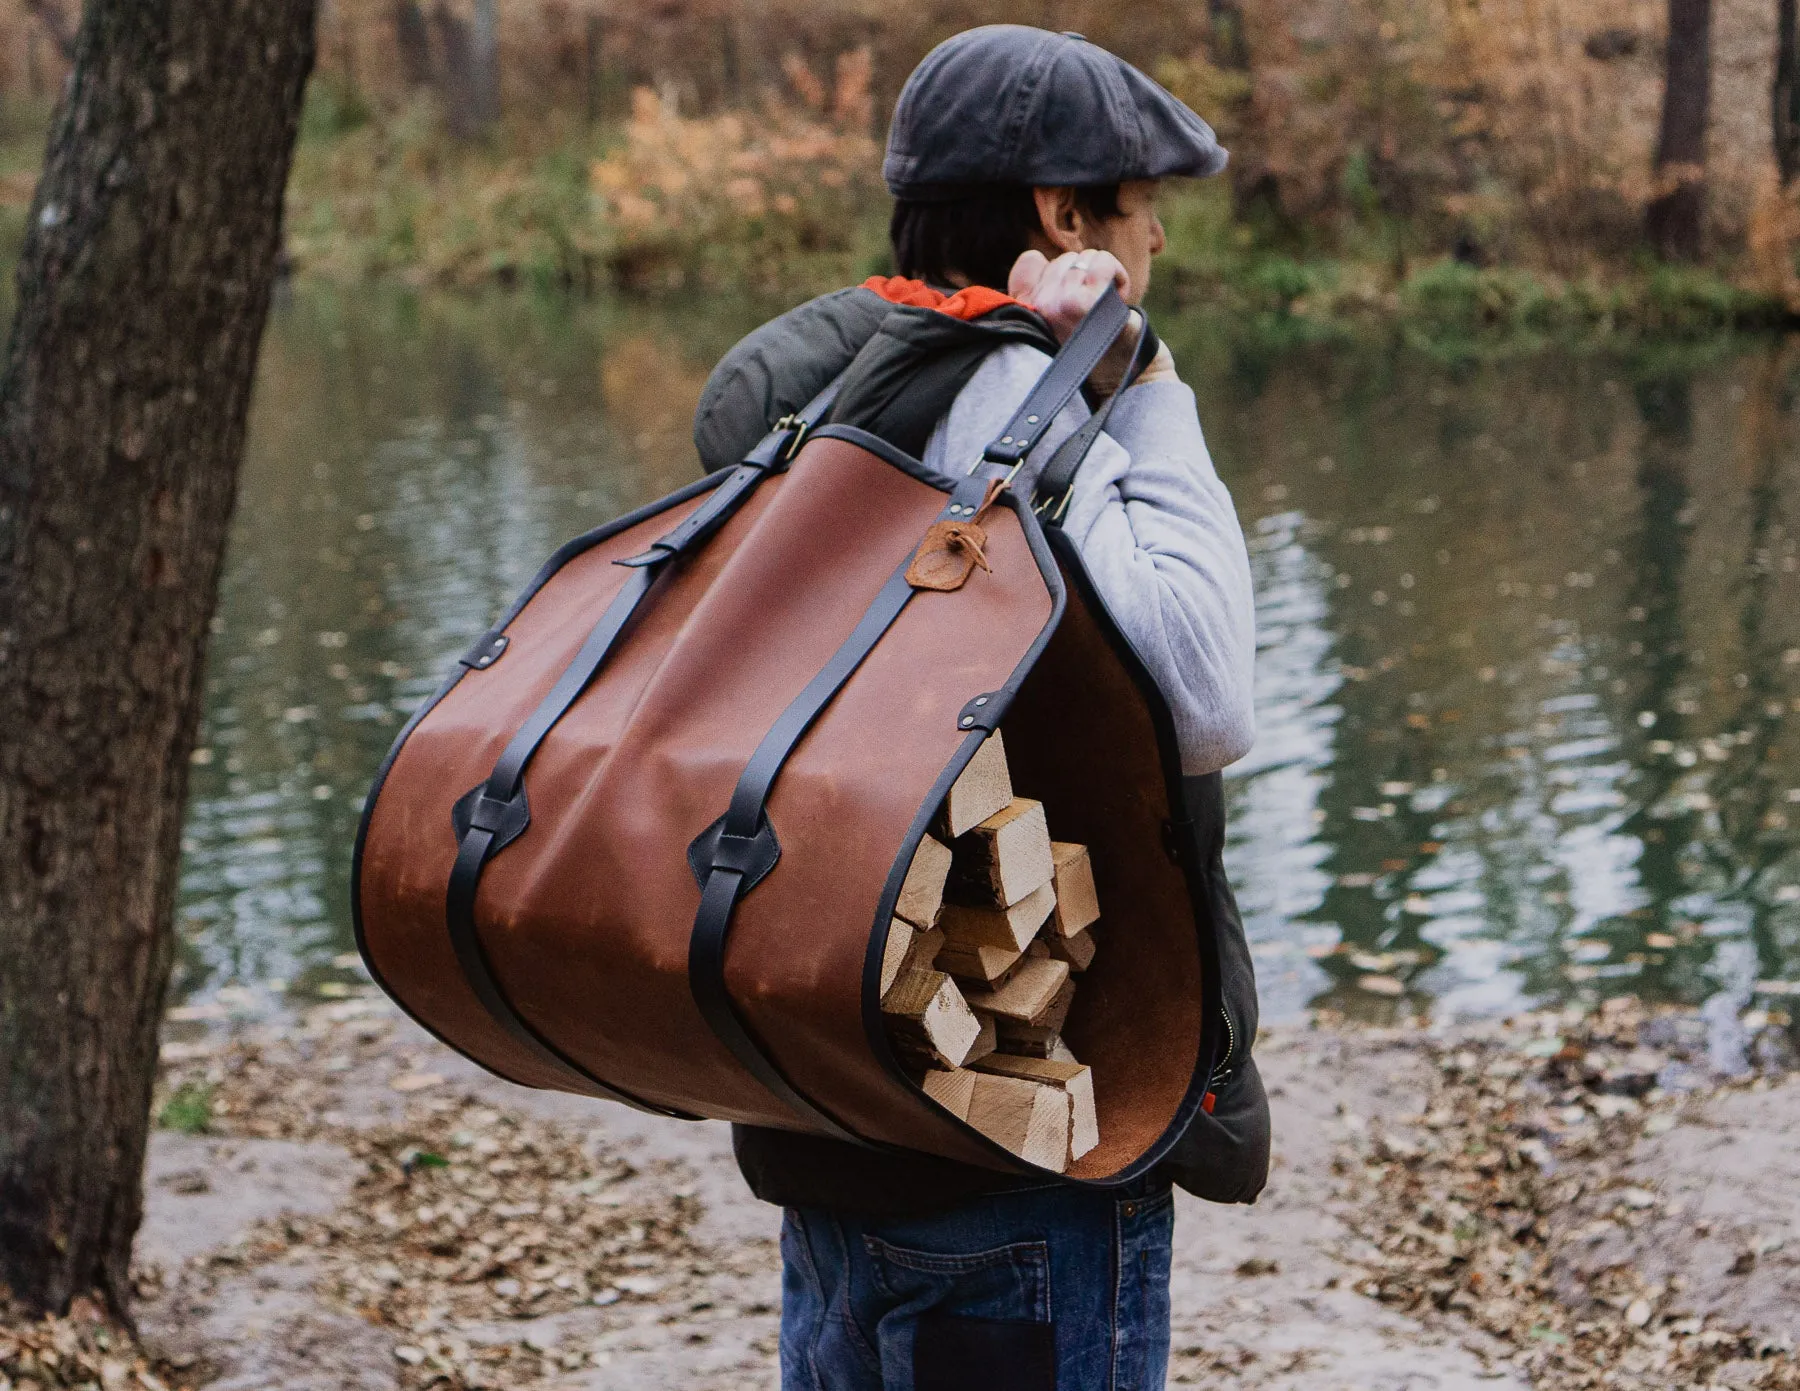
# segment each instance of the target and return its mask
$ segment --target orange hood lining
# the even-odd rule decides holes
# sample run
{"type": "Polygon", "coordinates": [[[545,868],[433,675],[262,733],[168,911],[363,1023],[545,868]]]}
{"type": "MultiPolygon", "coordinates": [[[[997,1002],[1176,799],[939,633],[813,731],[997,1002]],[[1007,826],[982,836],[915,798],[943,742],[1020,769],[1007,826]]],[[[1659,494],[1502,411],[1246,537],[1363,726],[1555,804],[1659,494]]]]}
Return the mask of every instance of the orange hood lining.
{"type": "Polygon", "coordinates": [[[1011,296],[984,286],[970,286],[948,295],[918,280],[897,276],[872,276],[861,285],[895,305],[933,309],[960,320],[974,320],[1004,306],[1024,303],[1011,296]]]}

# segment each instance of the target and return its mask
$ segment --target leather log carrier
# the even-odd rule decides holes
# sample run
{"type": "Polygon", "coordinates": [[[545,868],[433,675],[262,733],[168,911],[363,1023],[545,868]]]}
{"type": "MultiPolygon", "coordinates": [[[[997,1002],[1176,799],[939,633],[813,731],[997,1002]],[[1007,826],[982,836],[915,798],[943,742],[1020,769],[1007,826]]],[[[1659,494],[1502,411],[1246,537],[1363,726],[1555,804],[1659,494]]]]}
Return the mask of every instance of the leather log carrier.
{"type": "MultiPolygon", "coordinates": [[[[1093,1071],[1102,1143],[1071,1166],[1070,1181],[1114,1185],[1144,1172],[1185,1130],[1224,1051],[1213,903],[1183,802],[1173,722],[1162,696],[1108,615],[1059,523],[1077,467],[1105,421],[1109,401],[1055,452],[1031,501],[1004,486],[1128,321],[1126,307],[1110,290],[1061,350],[1010,424],[966,476],[942,476],[873,435],[823,421],[837,384],[773,430],[742,463],[568,542],[402,730],[371,790],[354,853],[353,898],[358,944],[375,979],[417,1022],[489,1070],[521,1084],[591,1095],[665,1114],[788,1128],[1016,1171],[1030,1166],[933,1103],[901,1070],[880,1021],[879,974],[892,908],[915,851],[951,783],[1002,720],[1016,783],[1051,808],[1056,836],[1089,845],[1112,946],[1091,967],[1066,1039],[1093,1071]],[[974,520],[981,506],[984,561],[956,589],[916,588],[906,574],[933,524],[974,520]]],[[[1134,376],[1156,348],[1146,324],[1131,365],[1134,376]]]]}

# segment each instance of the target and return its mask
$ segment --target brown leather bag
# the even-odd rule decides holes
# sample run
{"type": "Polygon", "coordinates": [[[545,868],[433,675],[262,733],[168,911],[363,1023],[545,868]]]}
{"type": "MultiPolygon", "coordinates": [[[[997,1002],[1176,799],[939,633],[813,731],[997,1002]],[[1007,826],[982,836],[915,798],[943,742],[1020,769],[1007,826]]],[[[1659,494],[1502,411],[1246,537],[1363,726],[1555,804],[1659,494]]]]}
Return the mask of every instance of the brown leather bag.
{"type": "MultiPolygon", "coordinates": [[[[1213,911],[1198,847],[1186,842],[1173,725],[1165,702],[1098,599],[1057,521],[1076,467],[1106,418],[1102,407],[1045,468],[1040,516],[1006,489],[981,518],[986,564],[955,589],[915,588],[906,573],[934,523],[966,522],[1042,436],[1127,320],[1110,291],[1060,353],[1003,435],[967,477],[941,476],[872,435],[822,420],[836,386],[775,429],[744,462],[566,544],[401,732],[371,791],[357,843],[352,880],[358,942],[372,975],[421,1025],[486,1068],[516,1082],[626,1102],[655,1112],[796,1129],[1016,1171],[1028,1166],[929,1100],[899,1067],[880,1022],[878,976],[892,907],[915,850],[950,784],[1002,718],[1016,784],[1048,806],[1055,836],[1089,844],[1108,934],[1067,1027],[1068,1043],[1093,1069],[1102,1143],[1071,1167],[1074,1181],[1122,1183],[1159,1159],[1201,1105],[1221,1042],[1213,911]]],[[[1154,348],[1146,325],[1135,362],[1154,348]]]]}

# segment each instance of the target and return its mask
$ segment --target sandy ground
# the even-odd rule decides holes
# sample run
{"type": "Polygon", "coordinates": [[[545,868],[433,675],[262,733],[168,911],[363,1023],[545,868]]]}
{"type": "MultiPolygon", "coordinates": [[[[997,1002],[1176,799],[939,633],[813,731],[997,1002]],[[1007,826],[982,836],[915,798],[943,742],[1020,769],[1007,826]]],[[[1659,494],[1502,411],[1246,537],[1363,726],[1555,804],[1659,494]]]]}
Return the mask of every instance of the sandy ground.
{"type": "MultiPolygon", "coordinates": [[[[624,1258],[650,1274],[619,1277],[612,1291],[538,1319],[436,1320],[469,1344],[516,1349],[492,1383],[582,1388],[774,1388],[779,1299],[778,1213],[748,1197],[732,1164],[725,1127],[667,1122],[569,1097],[522,1091],[485,1076],[375,1001],[350,1001],[275,1051],[303,1060],[301,1073],[273,1072],[275,1093],[307,1117],[256,1136],[243,1115],[222,1117],[219,1135],[156,1133],[147,1176],[147,1218],[139,1245],[141,1329],[150,1345],[218,1391],[331,1391],[425,1385],[418,1337],[382,1324],[346,1294],[345,1257],[318,1233],[360,1203],[358,1137],[401,1124],[430,1098],[443,1108],[484,1106],[613,1157],[617,1174],[602,1200],[626,1214],[678,1199],[692,1220],[663,1254],[624,1258]]],[[[1344,1177],[1348,1157],[1367,1151],[1369,1130],[1418,1122],[1437,1072],[1419,1038],[1299,1029],[1267,1036],[1258,1047],[1275,1112],[1277,1153],[1270,1189],[1255,1207],[1226,1209],[1184,1199],[1177,1217],[1172,1384],[1282,1389],[1523,1388],[1529,1384],[1506,1347],[1454,1312],[1406,1313],[1363,1294],[1373,1247],[1344,1177]]],[[[1625,1225],[1571,1206],[1569,1219],[1594,1226],[1557,1270],[1576,1301],[1595,1271],[1624,1261],[1681,1281],[1685,1305],[1781,1336],[1793,1321],[1800,1271],[1800,1084],[1782,1083],[1688,1098],[1678,1123],[1641,1137],[1627,1163],[1643,1193],[1625,1225]]],[[[231,1073],[235,1047],[214,1037],[172,1047],[176,1070],[231,1073]]]]}

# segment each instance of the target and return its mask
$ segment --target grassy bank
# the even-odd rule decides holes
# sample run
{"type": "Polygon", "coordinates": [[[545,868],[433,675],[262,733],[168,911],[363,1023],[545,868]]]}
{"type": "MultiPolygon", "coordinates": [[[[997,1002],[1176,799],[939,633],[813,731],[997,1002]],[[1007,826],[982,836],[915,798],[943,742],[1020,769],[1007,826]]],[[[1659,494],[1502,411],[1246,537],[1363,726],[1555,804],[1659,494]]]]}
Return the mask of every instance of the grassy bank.
{"type": "MultiPolygon", "coordinates": [[[[571,112],[511,124],[482,144],[452,141],[429,98],[382,111],[327,77],[314,83],[289,188],[288,249],[296,276],[348,286],[379,281],[453,292],[512,286],[555,293],[728,294],[774,306],[891,270],[886,243],[887,196],[879,184],[867,62],[850,53],[827,82],[797,69],[796,97],[751,112],[691,117],[642,90],[623,119],[592,128],[571,112]]],[[[1171,185],[1163,201],[1170,246],[1158,264],[1158,301],[1183,308],[1206,306],[1267,343],[1305,342],[1397,330],[1423,347],[1453,354],[1584,340],[1687,340],[1791,326],[1793,315],[1780,296],[1747,287],[1736,266],[1672,267],[1645,260],[1600,259],[1575,276],[1522,265],[1466,264],[1433,252],[1422,230],[1377,212],[1314,234],[1235,217],[1226,182],[1171,185]]],[[[0,128],[0,256],[11,262],[21,244],[48,111],[15,105],[0,128]]]]}
{"type": "MultiPolygon", "coordinates": [[[[868,71],[850,54],[830,82],[799,83],[800,96],[753,113],[690,118],[641,91],[627,120],[595,131],[556,115],[484,147],[446,141],[428,103],[382,119],[327,83],[316,87],[290,190],[290,245],[300,273],[347,281],[393,276],[421,286],[468,288],[494,283],[651,294],[699,290],[786,301],[888,271],[886,195],[878,181],[879,149],[870,137],[868,71]]],[[[1260,335],[1302,339],[1397,323],[1432,346],[1503,337],[1520,342],[1642,335],[1678,339],[1785,326],[1791,317],[1780,297],[1741,284],[1733,266],[1673,267],[1642,260],[1599,260],[1576,276],[1518,265],[1474,265],[1433,254],[1420,231],[1379,212],[1315,235],[1236,218],[1223,180],[1170,186],[1163,210],[1171,241],[1158,266],[1161,299],[1257,320],[1260,335]]]]}

